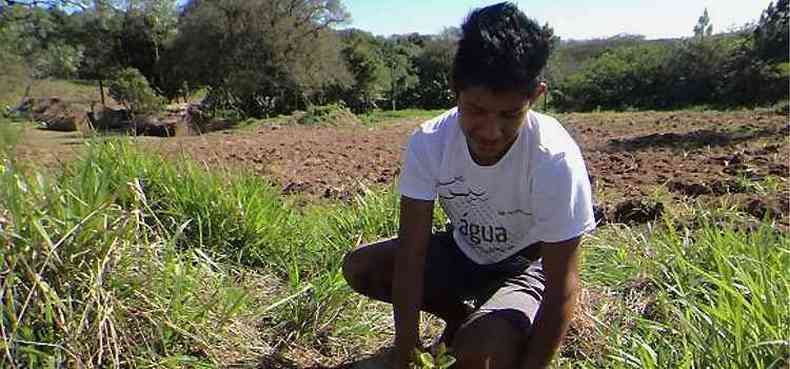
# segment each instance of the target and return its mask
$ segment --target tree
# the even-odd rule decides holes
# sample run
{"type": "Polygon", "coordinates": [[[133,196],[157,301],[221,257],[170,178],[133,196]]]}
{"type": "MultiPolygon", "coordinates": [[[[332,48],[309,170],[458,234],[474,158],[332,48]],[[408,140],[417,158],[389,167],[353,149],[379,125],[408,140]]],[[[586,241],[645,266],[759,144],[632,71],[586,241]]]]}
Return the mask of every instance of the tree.
{"type": "Polygon", "coordinates": [[[341,58],[336,37],[329,27],[347,21],[348,14],[338,0],[193,0],[185,5],[182,17],[179,22],[179,33],[170,45],[166,63],[182,80],[168,83],[171,87],[187,83],[191,86],[208,86],[216,102],[234,100],[233,106],[248,115],[261,116],[273,113],[286,112],[311,104],[313,99],[320,99],[321,87],[341,82],[349,77],[341,58]],[[185,54],[190,58],[175,58],[185,54]]]}
{"type": "Polygon", "coordinates": [[[694,36],[702,40],[707,36],[711,36],[713,32],[713,27],[710,23],[710,19],[707,8],[705,8],[703,13],[698,19],[697,23],[694,28],[694,36]]]}
{"type": "Polygon", "coordinates": [[[142,74],[137,70],[133,68],[125,68],[117,73],[110,84],[109,90],[111,95],[116,101],[120,102],[133,117],[138,114],[155,112],[161,109],[163,103],[161,98],[156,94],[142,74]]]}
{"type": "Polygon", "coordinates": [[[160,65],[164,44],[172,39],[176,35],[177,17],[176,0],[140,0],[129,2],[125,8],[119,10],[122,18],[121,27],[118,34],[117,54],[123,65],[133,67],[137,69],[161,91],[164,84],[164,74],[160,65]]]}
{"type": "Polygon", "coordinates": [[[353,82],[349,89],[343,96],[346,103],[356,112],[364,112],[376,108],[376,100],[381,99],[381,94],[391,86],[391,75],[383,54],[383,50],[376,38],[370,33],[357,30],[351,30],[344,33],[342,53],[348,69],[353,77],[353,82]]]}
{"type": "Polygon", "coordinates": [[[455,98],[450,86],[450,75],[457,46],[457,42],[460,37],[460,32],[458,28],[451,27],[446,29],[439,35],[426,42],[424,48],[414,59],[414,64],[417,72],[418,82],[414,87],[418,105],[424,108],[444,108],[452,106],[455,98]]]}
{"type": "Polygon", "coordinates": [[[102,11],[101,7],[97,6],[95,10],[85,14],[84,32],[83,39],[86,46],[79,69],[79,73],[82,78],[96,80],[100,92],[101,104],[105,105],[105,98],[103,81],[109,78],[119,69],[121,64],[117,52],[117,35],[121,27],[118,17],[111,13],[102,11]]]}
{"type": "Polygon", "coordinates": [[[788,44],[788,19],[790,15],[789,2],[785,0],[780,0],[776,4],[772,3],[764,10],[758,23],[750,27],[744,27],[737,35],[737,43],[732,49],[732,53],[723,64],[718,73],[720,82],[717,87],[717,96],[720,100],[736,106],[764,104],[771,104],[782,99],[786,99],[788,94],[787,84],[790,77],[790,52],[788,44]]]}
{"type": "Polygon", "coordinates": [[[557,106],[562,109],[575,109],[588,110],[597,108],[622,109],[631,107],[642,108],[656,107],[667,103],[665,84],[667,80],[664,67],[669,50],[660,44],[648,45],[643,44],[637,46],[616,48],[608,51],[586,64],[581,71],[562,81],[559,88],[564,93],[564,99],[556,99],[557,106]]]}
{"type": "Polygon", "coordinates": [[[790,28],[790,1],[786,0],[779,0],[776,4],[770,3],[768,7],[762,13],[759,22],[754,31],[754,47],[757,57],[770,62],[789,62],[790,54],[789,38],[790,28]]]}
{"type": "Polygon", "coordinates": [[[405,46],[390,41],[385,44],[384,50],[385,58],[385,63],[389,72],[389,83],[390,81],[389,96],[392,110],[396,110],[397,106],[397,102],[400,94],[412,87],[419,81],[412,64],[413,51],[405,46]]]}

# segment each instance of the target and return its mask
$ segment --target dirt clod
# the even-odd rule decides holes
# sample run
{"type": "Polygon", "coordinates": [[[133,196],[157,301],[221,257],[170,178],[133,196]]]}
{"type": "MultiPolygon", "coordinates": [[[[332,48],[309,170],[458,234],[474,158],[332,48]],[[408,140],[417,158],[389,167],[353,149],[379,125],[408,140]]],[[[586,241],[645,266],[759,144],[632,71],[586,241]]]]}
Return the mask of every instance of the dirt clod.
{"type": "Polygon", "coordinates": [[[645,199],[630,199],[617,204],[613,213],[613,220],[618,223],[635,224],[642,224],[659,219],[663,213],[664,209],[663,203],[645,199]]]}
{"type": "Polygon", "coordinates": [[[790,212],[790,199],[786,196],[775,196],[777,197],[758,198],[754,198],[747,202],[744,208],[746,212],[758,219],[773,219],[786,220],[790,212]]]}

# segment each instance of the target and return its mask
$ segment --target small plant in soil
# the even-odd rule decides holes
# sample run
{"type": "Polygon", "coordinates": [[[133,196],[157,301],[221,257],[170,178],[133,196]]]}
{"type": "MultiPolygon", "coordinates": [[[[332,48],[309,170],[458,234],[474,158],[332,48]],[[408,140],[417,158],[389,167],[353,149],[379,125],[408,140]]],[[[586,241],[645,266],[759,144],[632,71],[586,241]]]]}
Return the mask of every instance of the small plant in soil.
{"type": "Polygon", "coordinates": [[[437,348],[435,354],[427,351],[423,352],[416,348],[414,354],[415,358],[411,365],[411,369],[446,369],[453,365],[457,360],[452,356],[444,343],[440,343],[437,348]]]}

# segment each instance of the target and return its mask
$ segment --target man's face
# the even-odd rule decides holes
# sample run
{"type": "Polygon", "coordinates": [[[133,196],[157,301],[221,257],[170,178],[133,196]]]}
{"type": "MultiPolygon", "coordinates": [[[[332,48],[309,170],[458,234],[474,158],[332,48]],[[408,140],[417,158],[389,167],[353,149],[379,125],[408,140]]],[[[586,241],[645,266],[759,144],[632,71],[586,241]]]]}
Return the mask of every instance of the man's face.
{"type": "Polygon", "coordinates": [[[522,126],[530,106],[531,97],[524,93],[515,91],[511,92],[495,92],[483,87],[470,87],[458,92],[458,98],[459,120],[461,128],[466,137],[472,156],[479,165],[493,165],[504,155],[518,136],[518,131],[522,126]]]}

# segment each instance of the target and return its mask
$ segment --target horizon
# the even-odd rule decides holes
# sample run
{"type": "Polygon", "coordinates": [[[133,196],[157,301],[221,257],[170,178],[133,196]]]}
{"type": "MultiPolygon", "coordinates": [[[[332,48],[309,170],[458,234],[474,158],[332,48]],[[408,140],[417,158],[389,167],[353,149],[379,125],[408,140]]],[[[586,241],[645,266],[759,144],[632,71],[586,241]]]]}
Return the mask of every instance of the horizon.
{"type": "MultiPolygon", "coordinates": [[[[731,32],[758,20],[763,10],[769,6],[770,0],[761,0],[750,3],[736,0],[684,0],[650,1],[604,0],[594,3],[569,0],[533,0],[525,7],[526,1],[513,1],[526,15],[542,24],[547,23],[563,41],[580,41],[610,38],[619,35],[638,35],[650,40],[683,38],[693,36],[693,28],[704,9],[708,10],[714,34],[731,32]],[[620,19],[630,19],[630,22],[616,22],[620,19]]],[[[357,29],[385,37],[416,33],[428,35],[437,34],[446,27],[459,27],[467,13],[475,8],[502,2],[486,0],[435,0],[427,2],[416,0],[389,1],[343,0],[343,4],[352,17],[350,22],[334,29],[357,29]]]]}

